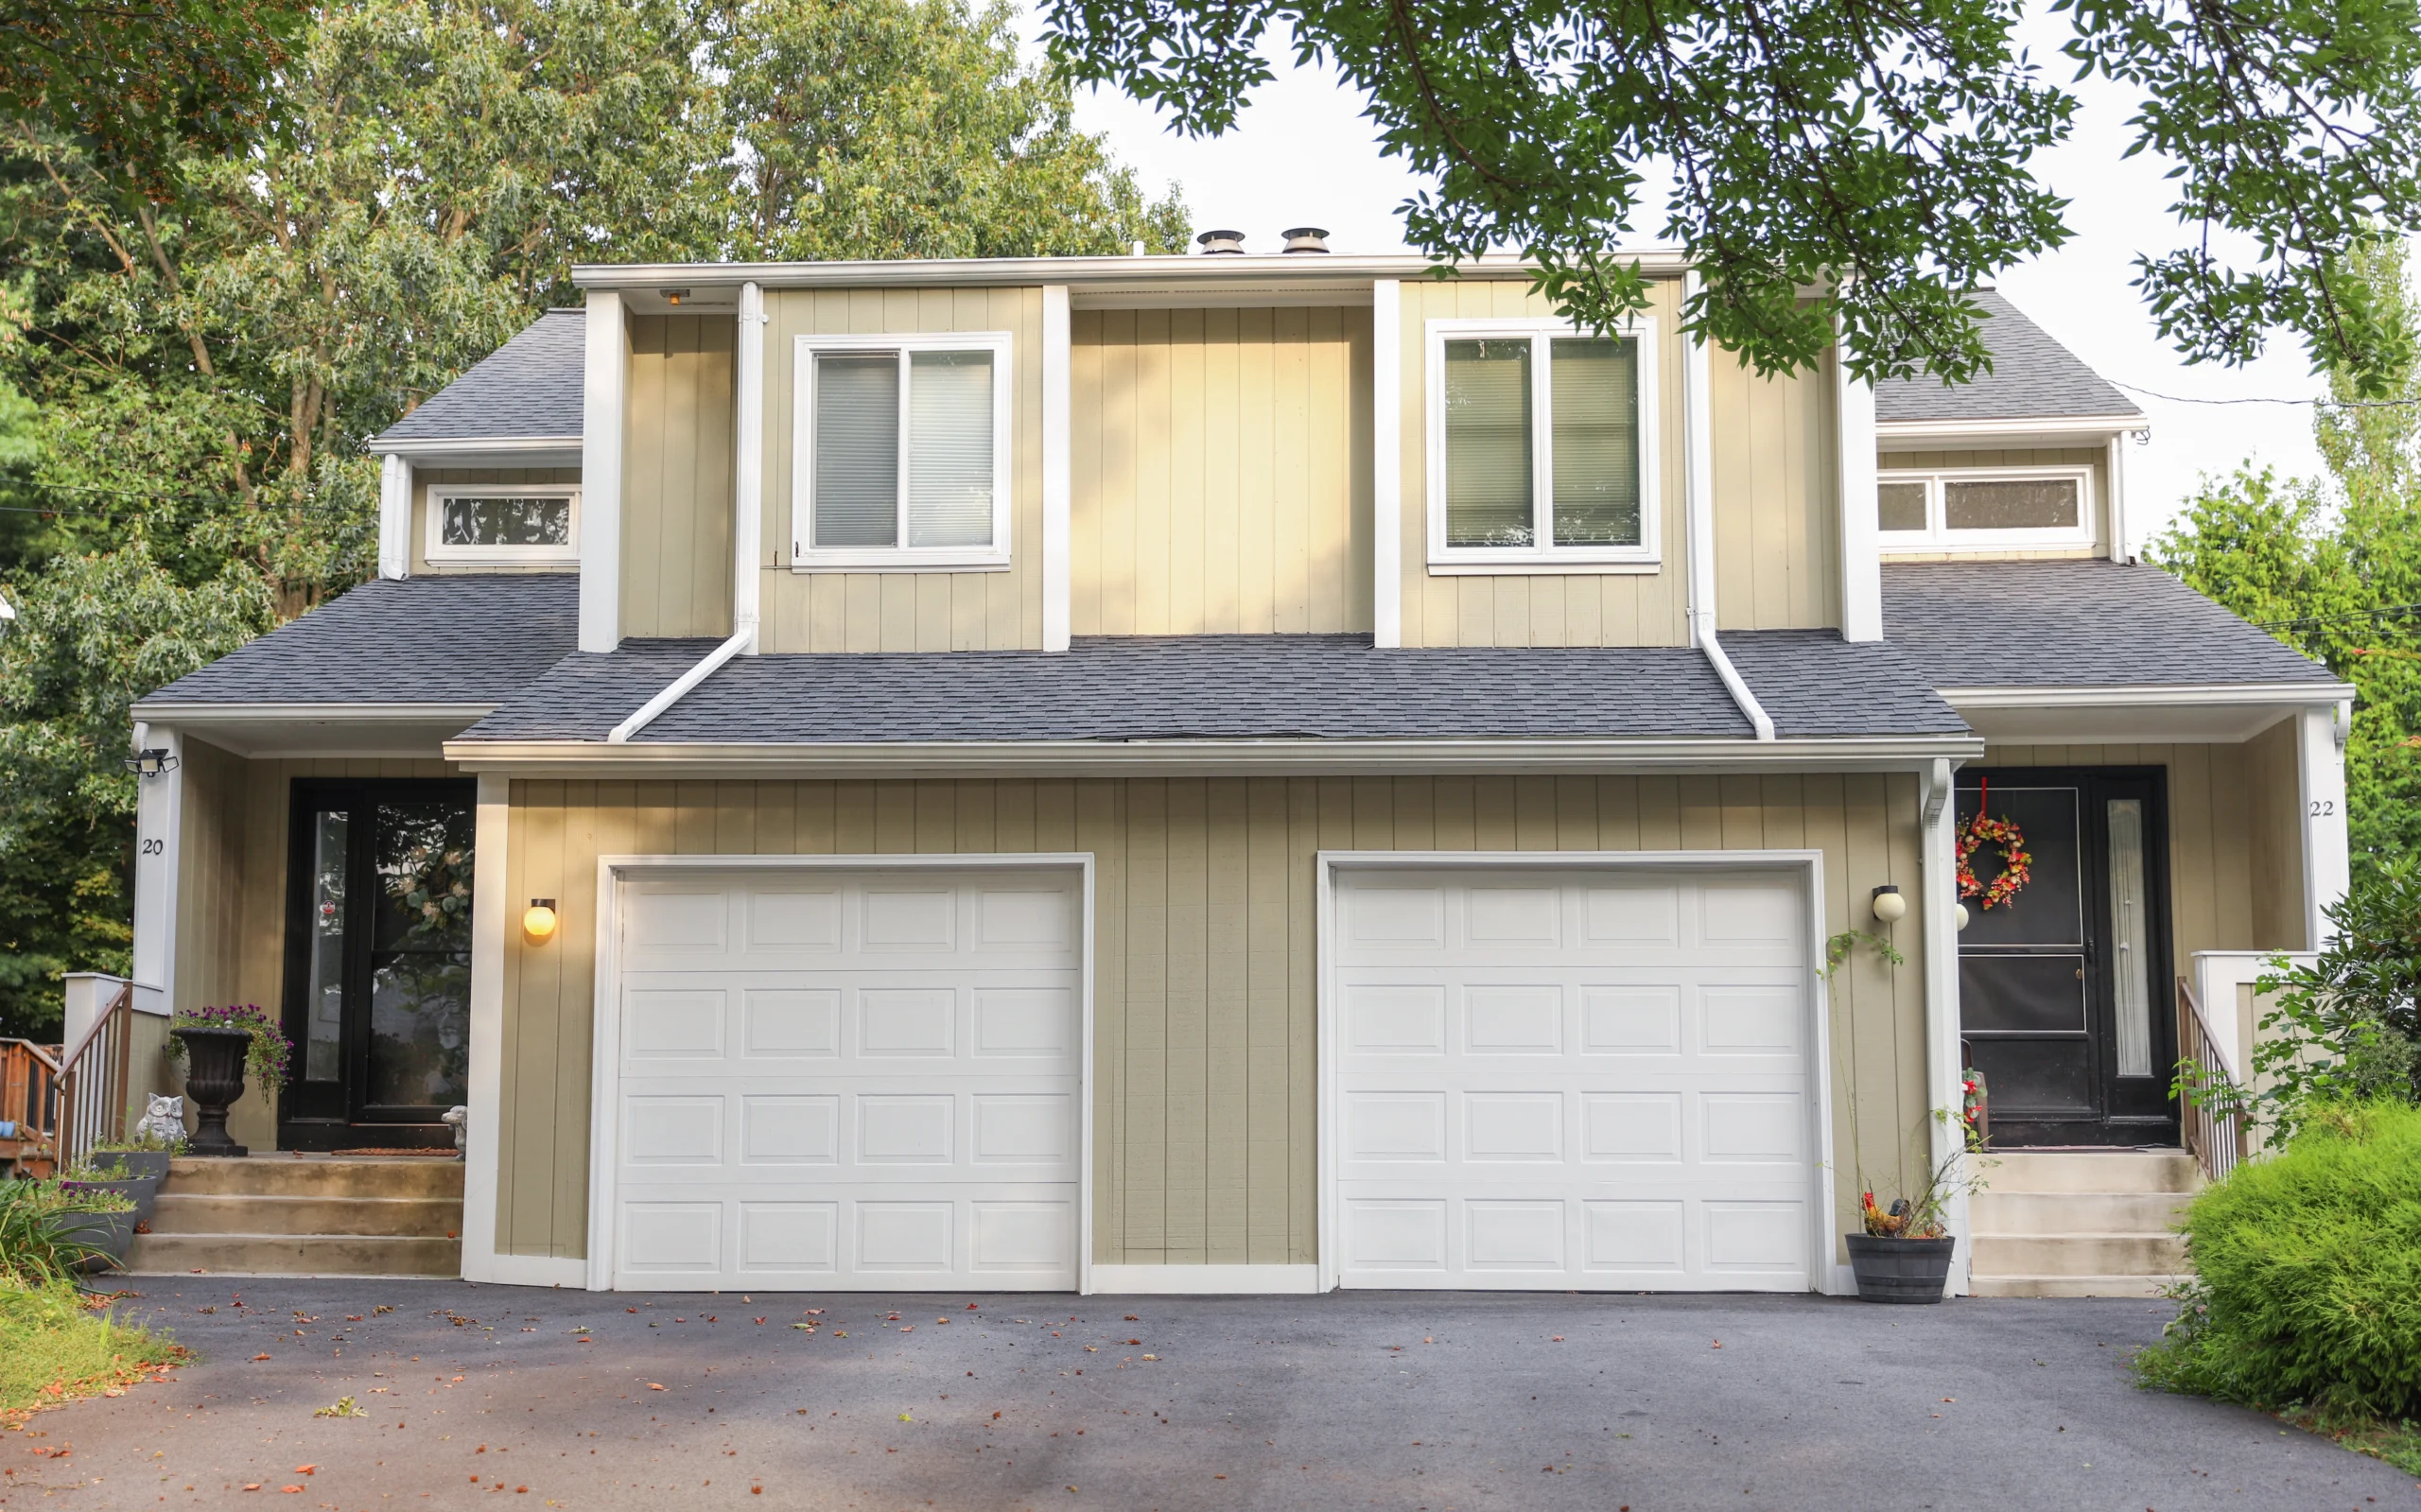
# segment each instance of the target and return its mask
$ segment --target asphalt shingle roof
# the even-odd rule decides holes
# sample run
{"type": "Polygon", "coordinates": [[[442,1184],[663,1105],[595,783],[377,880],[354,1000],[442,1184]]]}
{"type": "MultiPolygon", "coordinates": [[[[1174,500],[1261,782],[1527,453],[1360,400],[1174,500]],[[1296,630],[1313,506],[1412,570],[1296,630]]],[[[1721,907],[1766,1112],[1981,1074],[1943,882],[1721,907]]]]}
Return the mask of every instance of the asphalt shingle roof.
{"type": "MultiPolygon", "coordinates": [[[[1377,650],[1362,635],[1210,635],[1181,637],[1079,637],[1065,655],[1028,652],[770,655],[738,658],[708,678],[636,738],[642,743],[842,743],[891,741],[1231,739],[1746,738],[1752,732],[1701,653],[1687,648],[1484,648],[1377,650]]],[[[1848,647],[1826,632],[1743,636],[1744,655],[1785,692],[1777,721],[1784,735],[1963,734],[1966,727],[1889,647],[1848,647]]],[[[526,692],[463,734],[466,739],[596,739],[712,648],[713,641],[629,641],[611,655],[571,655],[526,692]]]]}
{"type": "Polygon", "coordinates": [[[2141,409],[1996,292],[1988,290],[1973,295],[1974,302],[1987,312],[1982,336],[1994,358],[1993,371],[1963,386],[1951,386],[1930,376],[1887,381],[1875,385],[1876,418],[1879,422],[2010,419],[2138,415],[2141,409]]]}
{"type": "Polygon", "coordinates": [[[578,579],[570,574],[429,577],[369,582],[151,694],[147,701],[187,703],[394,704],[496,704],[535,681],[577,647],[578,579]]]}
{"type": "Polygon", "coordinates": [[[1882,568],[1885,634],[1937,687],[2157,686],[2212,684],[2335,682],[2328,669],[2221,608],[2157,567],[2091,560],[1888,564],[1882,568]]]}
{"type": "Polygon", "coordinates": [[[578,440],[583,432],[584,310],[552,309],[377,437],[377,443],[533,438],[578,440]]]}

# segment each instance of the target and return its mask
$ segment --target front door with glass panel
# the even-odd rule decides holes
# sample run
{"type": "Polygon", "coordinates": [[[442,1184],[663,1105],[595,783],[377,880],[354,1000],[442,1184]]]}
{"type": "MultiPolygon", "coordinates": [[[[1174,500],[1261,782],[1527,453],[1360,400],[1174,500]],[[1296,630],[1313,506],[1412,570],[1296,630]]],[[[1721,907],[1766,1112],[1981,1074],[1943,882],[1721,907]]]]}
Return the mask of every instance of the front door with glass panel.
{"type": "Polygon", "coordinates": [[[307,781],[294,784],[291,822],[284,1026],[293,1047],[290,1082],[279,1104],[280,1146],[291,1149],[405,1147],[450,1143],[443,1114],[466,1100],[475,784],[435,780],[307,781]]]}
{"type": "Polygon", "coordinates": [[[1986,1076],[1995,1146],[2174,1144],[2179,1131],[2170,1088],[2175,1052],[2170,993],[2164,790],[2159,771],[2133,769],[2004,769],[1961,773],[1958,810],[1962,828],[1980,811],[2014,826],[2018,839],[1982,837],[1968,860],[1979,895],[1963,898],[1971,920],[1959,939],[1962,1038],[1968,1062],[1986,1076]],[[2027,882],[2001,899],[1992,896],[2012,845],[2029,856],[2027,882]]]}

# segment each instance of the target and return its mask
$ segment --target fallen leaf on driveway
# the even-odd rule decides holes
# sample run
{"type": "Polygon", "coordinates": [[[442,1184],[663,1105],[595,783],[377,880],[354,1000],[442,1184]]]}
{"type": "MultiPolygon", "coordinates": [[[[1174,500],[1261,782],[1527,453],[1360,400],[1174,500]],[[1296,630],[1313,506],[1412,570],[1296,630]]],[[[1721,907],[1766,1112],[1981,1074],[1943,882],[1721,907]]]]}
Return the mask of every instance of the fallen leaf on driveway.
{"type": "Polygon", "coordinates": [[[294,1473],[308,1476],[316,1473],[316,1464],[306,1464],[294,1467],[294,1473]]]}
{"type": "Polygon", "coordinates": [[[279,1487],[282,1494],[300,1494],[304,1488],[299,1485],[291,1485],[279,1487]]]}
{"type": "Polygon", "coordinates": [[[262,1488],[260,1483],[248,1483],[240,1488],[244,1491],[256,1491],[262,1488]]]}
{"type": "Polygon", "coordinates": [[[1716,1349],[1723,1347],[1721,1341],[1717,1340],[1713,1342],[1711,1347],[1716,1349]]]}
{"type": "Polygon", "coordinates": [[[1565,1342],[1565,1336],[1558,1335],[1552,1337],[1551,1342],[1565,1342]]]}
{"type": "Polygon", "coordinates": [[[253,1362],[268,1361],[272,1357],[267,1353],[260,1353],[253,1357],[253,1362]]]}
{"type": "Polygon", "coordinates": [[[648,1389],[655,1391],[662,1391],[668,1389],[659,1383],[648,1382],[648,1389]]]}

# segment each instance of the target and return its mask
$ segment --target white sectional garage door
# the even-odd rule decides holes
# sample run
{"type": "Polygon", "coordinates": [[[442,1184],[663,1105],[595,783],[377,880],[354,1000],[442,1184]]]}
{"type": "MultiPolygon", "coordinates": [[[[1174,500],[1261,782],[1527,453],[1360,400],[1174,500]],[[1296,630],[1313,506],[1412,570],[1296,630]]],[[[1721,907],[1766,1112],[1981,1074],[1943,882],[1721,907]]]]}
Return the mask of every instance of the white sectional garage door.
{"type": "Polygon", "coordinates": [[[1076,873],[1040,870],[850,872],[776,871],[627,880],[620,889],[612,1216],[613,1284],[625,1287],[1071,1290],[1076,1282],[1081,1076],[1081,890],[1076,873]]]}
{"type": "Polygon", "coordinates": [[[1817,1235],[1813,996],[1801,872],[1643,872],[1616,869],[1547,873],[1513,870],[1338,872],[1334,1199],[1342,1285],[1396,1288],[1806,1290],[1817,1235]]]}

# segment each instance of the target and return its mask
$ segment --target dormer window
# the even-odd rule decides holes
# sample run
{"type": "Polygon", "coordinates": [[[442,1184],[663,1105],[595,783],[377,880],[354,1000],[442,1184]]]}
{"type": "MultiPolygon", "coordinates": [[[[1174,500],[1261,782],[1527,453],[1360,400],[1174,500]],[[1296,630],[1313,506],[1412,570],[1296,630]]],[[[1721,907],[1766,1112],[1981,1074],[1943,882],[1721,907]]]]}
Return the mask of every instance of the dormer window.
{"type": "Polygon", "coordinates": [[[579,490],[568,486],[431,484],[427,496],[427,538],[423,551],[429,563],[577,566],[579,490]]]}
{"type": "Polygon", "coordinates": [[[1885,469],[1877,481],[1878,541],[1883,551],[1977,551],[2089,547],[2096,545],[2092,468],[2085,466],[2015,468],[1885,469]]]}
{"type": "Polygon", "coordinates": [[[793,476],[793,565],[803,569],[900,570],[1002,568],[1008,565],[1010,338],[1005,332],[889,337],[799,337],[793,476]]]}
{"type": "Polygon", "coordinates": [[[1439,320],[1428,323],[1430,564],[1440,573],[1649,569],[1657,561],[1654,324],[1640,318],[1619,336],[1592,336],[1558,320],[1439,320]]]}

